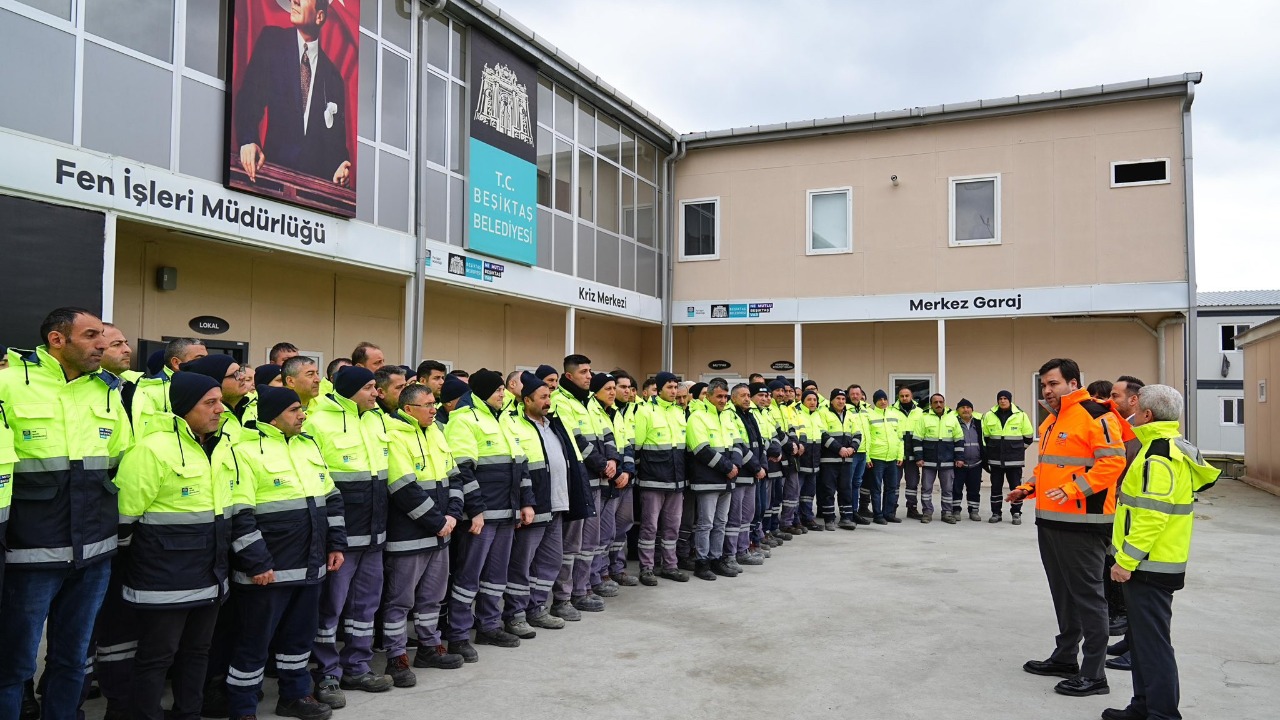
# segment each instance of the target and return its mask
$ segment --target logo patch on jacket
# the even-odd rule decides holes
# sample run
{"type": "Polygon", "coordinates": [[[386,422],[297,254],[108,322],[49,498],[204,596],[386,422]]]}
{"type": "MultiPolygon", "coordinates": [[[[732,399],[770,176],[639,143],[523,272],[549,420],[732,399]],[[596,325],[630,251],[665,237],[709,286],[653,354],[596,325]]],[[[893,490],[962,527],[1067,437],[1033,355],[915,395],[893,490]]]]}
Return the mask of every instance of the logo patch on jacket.
{"type": "Polygon", "coordinates": [[[200,495],[200,488],[193,486],[187,486],[181,488],[180,493],[182,497],[192,497],[200,495]]]}
{"type": "Polygon", "coordinates": [[[24,429],[22,432],[22,437],[24,442],[47,440],[48,437],[47,430],[43,428],[33,428],[31,429],[24,429]]]}
{"type": "Polygon", "coordinates": [[[289,484],[288,478],[276,478],[272,480],[274,487],[281,487],[289,484]]]}
{"type": "Polygon", "coordinates": [[[12,476],[10,475],[0,475],[0,489],[2,489],[8,485],[12,476]]]}
{"type": "Polygon", "coordinates": [[[1057,436],[1057,440],[1060,442],[1066,441],[1069,437],[1068,433],[1064,432],[1060,432],[1057,436]]]}
{"type": "Polygon", "coordinates": [[[99,436],[101,440],[106,440],[110,438],[114,432],[112,428],[99,427],[99,436]]]}
{"type": "Polygon", "coordinates": [[[351,463],[355,457],[351,455],[342,455],[342,463],[351,463]]]}

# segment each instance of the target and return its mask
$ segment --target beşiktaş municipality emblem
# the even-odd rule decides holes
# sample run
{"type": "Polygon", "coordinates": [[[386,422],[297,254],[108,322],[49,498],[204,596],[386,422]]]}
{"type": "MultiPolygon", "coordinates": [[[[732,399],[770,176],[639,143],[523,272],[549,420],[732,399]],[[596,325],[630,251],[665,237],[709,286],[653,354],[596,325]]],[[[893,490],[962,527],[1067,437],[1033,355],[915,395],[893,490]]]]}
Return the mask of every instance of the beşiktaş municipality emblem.
{"type": "Polygon", "coordinates": [[[516,73],[503,63],[492,67],[486,63],[482,71],[483,75],[476,108],[475,119],[491,126],[498,132],[533,146],[535,145],[529,107],[529,99],[526,86],[519,83],[516,73]]]}

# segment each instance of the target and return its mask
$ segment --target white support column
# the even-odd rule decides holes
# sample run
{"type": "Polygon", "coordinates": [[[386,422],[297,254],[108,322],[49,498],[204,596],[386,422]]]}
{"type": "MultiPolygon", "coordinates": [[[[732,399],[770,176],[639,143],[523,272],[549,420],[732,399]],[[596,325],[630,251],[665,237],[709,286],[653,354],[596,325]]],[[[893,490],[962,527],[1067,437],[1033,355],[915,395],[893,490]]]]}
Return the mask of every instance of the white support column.
{"type": "Polygon", "coordinates": [[[576,331],[576,309],[570,306],[566,311],[565,338],[565,356],[574,354],[576,331]]]}
{"type": "Polygon", "coordinates": [[[938,387],[935,392],[946,395],[946,319],[937,319],[937,343],[938,387]]]}
{"type": "Polygon", "coordinates": [[[803,381],[803,371],[802,367],[803,353],[803,325],[798,322],[794,324],[794,336],[793,345],[795,384],[798,389],[803,381]]]}
{"type": "Polygon", "coordinates": [[[113,322],[114,306],[115,276],[117,229],[117,213],[108,211],[105,215],[104,231],[102,305],[101,319],[108,322],[113,322]]]}

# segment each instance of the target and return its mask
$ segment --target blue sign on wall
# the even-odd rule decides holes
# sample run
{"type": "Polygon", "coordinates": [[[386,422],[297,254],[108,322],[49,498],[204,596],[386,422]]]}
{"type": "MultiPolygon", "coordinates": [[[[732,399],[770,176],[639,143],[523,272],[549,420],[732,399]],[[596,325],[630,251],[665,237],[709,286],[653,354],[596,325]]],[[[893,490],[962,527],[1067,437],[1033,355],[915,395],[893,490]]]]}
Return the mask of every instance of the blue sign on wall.
{"type": "Polygon", "coordinates": [[[470,202],[468,246],[473,251],[533,266],[537,261],[536,220],[537,169],[534,164],[491,146],[475,138],[470,138],[470,202]]]}

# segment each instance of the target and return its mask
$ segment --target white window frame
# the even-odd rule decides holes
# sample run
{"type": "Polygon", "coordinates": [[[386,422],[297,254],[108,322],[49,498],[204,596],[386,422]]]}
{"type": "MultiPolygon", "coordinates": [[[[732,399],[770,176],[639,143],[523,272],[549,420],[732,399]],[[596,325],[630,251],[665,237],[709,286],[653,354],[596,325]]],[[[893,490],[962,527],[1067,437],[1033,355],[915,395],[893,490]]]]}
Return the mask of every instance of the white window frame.
{"type": "Polygon", "coordinates": [[[1170,184],[1170,158],[1151,158],[1138,160],[1118,161],[1114,161],[1110,163],[1110,169],[1109,182],[1111,188],[1124,188],[1142,186],[1170,184]],[[1165,166],[1165,180],[1118,183],[1115,180],[1115,168],[1120,165],[1127,165],[1153,162],[1163,162],[1165,166]]]}
{"type": "Polygon", "coordinates": [[[1218,326],[1218,336],[1219,352],[1226,353],[1239,353],[1243,351],[1237,346],[1231,349],[1226,349],[1222,347],[1223,341],[1222,332],[1222,328],[1227,327],[1234,327],[1234,336],[1237,337],[1244,332],[1252,328],[1252,325],[1248,323],[1220,323],[1218,326]],[[1239,330],[1242,326],[1246,330],[1239,330]]]}
{"type": "Polygon", "coordinates": [[[681,200],[679,204],[679,215],[680,219],[678,232],[679,254],[678,258],[680,262],[714,261],[720,259],[721,239],[721,215],[720,211],[721,199],[718,195],[714,197],[696,198],[681,200]],[[684,243],[685,231],[685,206],[693,204],[705,204],[712,203],[715,209],[714,238],[714,250],[713,254],[686,256],[684,243]]]}
{"type": "Polygon", "coordinates": [[[948,239],[950,247],[970,247],[1002,244],[1001,221],[1002,208],[1001,195],[1001,173],[987,173],[974,175],[955,176],[949,177],[948,190],[948,204],[949,208],[948,223],[948,239]],[[955,185],[975,181],[994,181],[994,239],[958,241],[956,237],[955,228],[956,214],[955,191],[955,185]]]}
{"type": "Polygon", "coordinates": [[[1262,379],[1257,382],[1258,390],[1258,403],[1267,403],[1267,379],[1262,379]]]}
{"type": "Polygon", "coordinates": [[[1231,397],[1219,396],[1219,425],[1225,427],[1243,427],[1244,423],[1243,413],[1244,409],[1244,399],[1241,397],[1231,397]],[[1229,406],[1232,409],[1234,420],[1230,422],[1225,419],[1226,411],[1229,406]]]}
{"type": "Polygon", "coordinates": [[[849,186],[807,190],[806,196],[806,215],[807,219],[806,236],[806,255],[814,255],[848,254],[853,252],[853,188],[849,186]],[[845,192],[846,200],[847,246],[842,249],[815,249],[812,244],[813,240],[812,209],[813,198],[817,195],[831,195],[845,192]]]}

